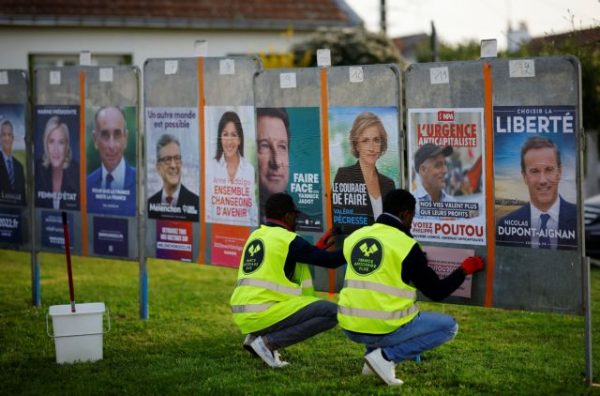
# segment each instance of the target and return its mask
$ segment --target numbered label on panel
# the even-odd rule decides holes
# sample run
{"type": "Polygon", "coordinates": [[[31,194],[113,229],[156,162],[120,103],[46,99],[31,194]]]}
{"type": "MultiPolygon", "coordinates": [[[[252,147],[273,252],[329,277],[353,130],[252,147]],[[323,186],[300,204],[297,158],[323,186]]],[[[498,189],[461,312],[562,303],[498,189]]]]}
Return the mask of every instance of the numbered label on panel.
{"type": "Polygon", "coordinates": [[[535,64],[534,60],[510,60],[509,63],[509,75],[511,78],[528,77],[535,77],[535,64]]]}
{"type": "Polygon", "coordinates": [[[296,88],[296,73],[281,73],[280,76],[280,88],[284,89],[287,88],[296,88]]]}

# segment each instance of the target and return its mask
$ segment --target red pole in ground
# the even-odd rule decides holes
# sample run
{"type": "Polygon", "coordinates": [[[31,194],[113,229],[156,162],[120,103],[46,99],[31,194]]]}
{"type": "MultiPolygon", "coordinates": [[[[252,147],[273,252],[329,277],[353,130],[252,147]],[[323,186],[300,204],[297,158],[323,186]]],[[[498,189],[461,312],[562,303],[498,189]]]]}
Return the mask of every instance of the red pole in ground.
{"type": "Polygon", "coordinates": [[[73,282],[71,261],[70,250],[70,246],[69,233],[67,219],[67,213],[63,210],[62,215],[63,230],[65,245],[65,251],[67,262],[68,281],[69,287],[70,300],[71,308],[71,312],[75,312],[75,303],[73,282]]]}

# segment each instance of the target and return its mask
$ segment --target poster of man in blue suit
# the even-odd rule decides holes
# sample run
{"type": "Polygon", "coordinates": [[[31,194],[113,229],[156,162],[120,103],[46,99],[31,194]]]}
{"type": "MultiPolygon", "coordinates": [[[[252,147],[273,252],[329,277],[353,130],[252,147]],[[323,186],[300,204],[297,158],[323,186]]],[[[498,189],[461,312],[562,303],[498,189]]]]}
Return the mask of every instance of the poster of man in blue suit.
{"type": "Polygon", "coordinates": [[[105,106],[100,108],[94,113],[93,124],[88,127],[91,131],[91,140],[88,145],[87,154],[88,162],[87,166],[88,174],[86,181],[87,191],[87,212],[95,214],[106,214],[124,216],[134,216],[136,205],[136,180],[135,155],[135,107],[122,108],[115,106],[105,106]]]}
{"type": "Polygon", "coordinates": [[[496,211],[497,225],[496,237],[498,245],[517,246],[544,249],[576,249],[578,240],[577,223],[577,206],[571,202],[577,202],[576,173],[576,112],[573,106],[505,106],[494,108],[495,130],[496,211]]]}

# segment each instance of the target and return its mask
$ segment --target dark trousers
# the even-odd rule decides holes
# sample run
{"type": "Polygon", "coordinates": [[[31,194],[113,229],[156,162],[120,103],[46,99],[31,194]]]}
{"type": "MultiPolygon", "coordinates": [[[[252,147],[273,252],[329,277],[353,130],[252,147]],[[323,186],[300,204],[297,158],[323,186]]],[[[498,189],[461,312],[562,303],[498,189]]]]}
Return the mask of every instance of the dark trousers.
{"type": "Polygon", "coordinates": [[[302,341],[336,326],[337,322],[337,305],[328,301],[321,300],[310,304],[288,317],[269,327],[252,334],[265,337],[269,346],[274,350],[278,350],[302,341]]]}

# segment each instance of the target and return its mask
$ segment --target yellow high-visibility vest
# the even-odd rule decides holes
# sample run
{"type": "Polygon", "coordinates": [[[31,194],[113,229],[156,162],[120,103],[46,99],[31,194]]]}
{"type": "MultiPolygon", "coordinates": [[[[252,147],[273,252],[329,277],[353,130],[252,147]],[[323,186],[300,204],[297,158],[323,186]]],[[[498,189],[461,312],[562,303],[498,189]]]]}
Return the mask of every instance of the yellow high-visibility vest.
{"type": "Polygon", "coordinates": [[[404,283],[401,276],[403,261],[417,241],[392,226],[376,223],[355,231],[344,242],[343,252],[348,264],[345,276],[344,286],[340,293],[338,305],[338,323],[344,329],[360,333],[379,334],[390,333],[413,319],[418,313],[416,302],[416,288],[404,283]]]}
{"type": "Polygon", "coordinates": [[[297,282],[290,281],[285,275],[284,268],[290,244],[297,235],[281,227],[262,226],[251,234],[245,245],[238,272],[237,284],[230,300],[234,321],[244,334],[255,332],[266,328],[282,320],[308,305],[320,299],[315,297],[303,295],[302,283],[308,288],[313,286],[307,266],[297,265],[294,278],[297,282]]]}

